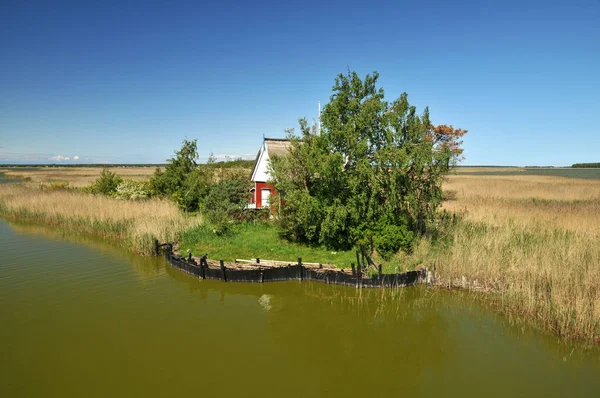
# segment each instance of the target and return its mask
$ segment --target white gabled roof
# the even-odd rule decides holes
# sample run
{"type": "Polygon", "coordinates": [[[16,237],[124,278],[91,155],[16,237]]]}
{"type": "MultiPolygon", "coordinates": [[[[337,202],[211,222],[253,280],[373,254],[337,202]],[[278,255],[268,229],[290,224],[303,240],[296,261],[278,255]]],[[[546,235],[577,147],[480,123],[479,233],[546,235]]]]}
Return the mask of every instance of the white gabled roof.
{"type": "Polygon", "coordinates": [[[254,168],[251,177],[251,181],[256,182],[265,182],[269,180],[268,167],[268,163],[271,155],[279,156],[283,156],[287,154],[290,145],[290,141],[286,139],[282,139],[264,138],[263,144],[258,152],[254,168]]]}

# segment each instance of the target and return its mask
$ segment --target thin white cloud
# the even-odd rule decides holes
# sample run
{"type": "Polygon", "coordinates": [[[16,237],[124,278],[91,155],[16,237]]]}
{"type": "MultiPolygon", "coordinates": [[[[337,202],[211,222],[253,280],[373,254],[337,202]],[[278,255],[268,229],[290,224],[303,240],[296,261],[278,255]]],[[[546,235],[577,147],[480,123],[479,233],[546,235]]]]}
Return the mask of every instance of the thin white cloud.
{"type": "MultiPolygon", "coordinates": [[[[214,157],[218,160],[228,160],[226,159],[234,160],[240,158],[248,160],[249,159],[254,159],[256,155],[250,154],[213,154],[214,157]]],[[[207,159],[210,157],[208,156],[199,156],[200,159],[207,159]]]]}
{"type": "Polygon", "coordinates": [[[66,161],[70,160],[70,157],[61,155],[58,155],[50,157],[50,160],[61,162],[62,161],[66,161]]]}
{"type": "Polygon", "coordinates": [[[79,156],[75,155],[74,157],[73,155],[73,160],[79,160],[79,156]]]}

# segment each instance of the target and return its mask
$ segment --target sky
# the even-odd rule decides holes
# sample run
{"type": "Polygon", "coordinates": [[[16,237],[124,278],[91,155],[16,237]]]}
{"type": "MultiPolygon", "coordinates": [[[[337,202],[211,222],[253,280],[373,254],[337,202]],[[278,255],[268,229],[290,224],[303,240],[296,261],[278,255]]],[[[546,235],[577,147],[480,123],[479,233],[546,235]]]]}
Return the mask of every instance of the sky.
{"type": "Polygon", "coordinates": [[[254,158],[264,137],[284,137],[286,128],[297,127],[300,116],[313,121],[318,115],[317,104],[328,102],[336,75],[352,69],[362,76],[377,70],[388,101],[405,92],[420,111],[429,105],[432,122],[470,130],[464,139],[465,165],[544,165],[561,166],[600,160],[600,0],[440,1],[251,1],[184,2],[174,1],[0,1],[0,163],[163,163],[180,147],[183,139],[197,139],[202,160],[209,155],[254,158]]]}

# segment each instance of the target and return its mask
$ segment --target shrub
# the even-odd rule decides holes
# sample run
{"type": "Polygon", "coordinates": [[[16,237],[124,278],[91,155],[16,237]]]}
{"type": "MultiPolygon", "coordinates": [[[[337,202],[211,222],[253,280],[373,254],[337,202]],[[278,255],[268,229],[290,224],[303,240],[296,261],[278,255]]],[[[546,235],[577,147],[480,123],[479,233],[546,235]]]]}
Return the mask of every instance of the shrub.
{"type": "Polygon", "coordinates": [[[69,184],[66,182],[55,181],[50,183],[46,186],[43,186],[46,190],[51,191],[56,191],[65,190],[69,189],[69,184]]]}
{"type": "Polygon", "coordinates": [[[125,180],[116,187],[115,197],[119,199],[132,200],[136,200],[145,199],[149,197],[149,193],[148,184],[145,182],[129,180],[125,180]]]}
{"type": "Polygon", "coordinates": [[[387,225],[374,235],[374,242],[376,250],[383,259],[390,260],[394,254],[401,249],[404,251],[409,252],[411,249],[414,238],[414,233],[408,229],[407,225],[387,225]]]}
{"type": "MultiPolygon", "coordinates": [[[[168,197],[174,200],[180,208],[186,211],[195,211],[199,209],[202,202],[210,190],[210,185],[213,179],[213,169],[208,167],[202,167],[197,165],[198,156],[196,140],[189,141],[184,139],[181,149],[175,153],[174,157],[170,158],[164,170],[157,168],[150,181],[150,190],[153,194],[168,197]]],[[[209,159],[209,164],[213,164],[214,160],[211,156],[209,159]]]]}
{"type": "Polygon", "coordinates": [[[351,237],[350,228],[352,221],[351,215],[347,208],[337,201],[325,211],[325,217],[321,225],[320,242],[324,244],[327,248],[336,249],[347,250],[351,249],[354,243],[351,237]]]}
{"type": "Polygon", "coordinates": [[[110,196],[114,195],[117,191],[117,187],[123,182],[122,178],[109,170],[106,166],[102,171],[100,177],[91,186],[84,190],[85,191],[96,194],[100,194],[110,196]]]}
{"type": "Polygon", "coordinates": [[[230,222],[235,221],[239,221],[243,219],[243,213],[247,205],[250,193],[248,189],[248,181],[239,179],[233,179],[229,180],[222,180],[213,185],[204,202],[204,214],[209,222],[213,225],[216,233],[224,233],[227,229],[230,222]]]}
{"type": "Polygon", "coordinates": [[[271,217],[271,212],[269,208],[263,208],[259,209],[247,209],[242,212],[240,221],[249,222],[262,222],[267,220],[271,217]]]}

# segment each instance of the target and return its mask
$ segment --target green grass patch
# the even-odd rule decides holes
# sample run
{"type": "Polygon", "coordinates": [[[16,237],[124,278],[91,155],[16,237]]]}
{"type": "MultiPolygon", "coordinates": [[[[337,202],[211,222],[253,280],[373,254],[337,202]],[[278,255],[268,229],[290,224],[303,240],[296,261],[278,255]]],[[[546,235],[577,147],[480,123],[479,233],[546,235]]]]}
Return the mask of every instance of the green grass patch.
{"type": "Polygon", "coordinates": [[[342,268],[349,268],[351,263],[356,261],[355,253],[351,251],[332,251],[322,247],[309,246],[291,242],[281,238],[276,227],[269,223],[244,223],[233,226],[230,233],[221,237],[214,233],[210,225],[204,224],[185,232],[180,246],[180,251],[185,254],[189,251],[198,256],[208,254],[209,259],[232,261],[237,258],[242,259],[259,258],[269,260],[278,260],[296,262],[300,256],[304,262],[310,262],[335,265],[342,268]]]}

